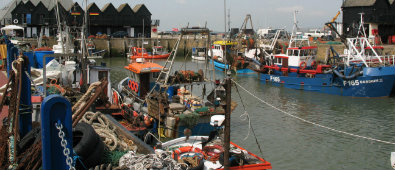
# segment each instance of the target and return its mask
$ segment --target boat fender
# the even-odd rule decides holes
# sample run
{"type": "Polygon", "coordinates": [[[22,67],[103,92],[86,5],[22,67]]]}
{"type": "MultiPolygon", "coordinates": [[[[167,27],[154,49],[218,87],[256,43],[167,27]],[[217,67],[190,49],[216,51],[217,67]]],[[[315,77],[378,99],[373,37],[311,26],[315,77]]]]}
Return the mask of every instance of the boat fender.
{"type": "Polygon", "coordinates": [[[184,153],[190,152],[194,152],[203,154],[204,157],[206,157],[203,151],[199,148],[198,148],[191,146],[187,146],[185,147],[181,147],[176,150],[172,152],[172,158],[177,161],[178,161],[178,158],[179,160],[181,154],[184,153]]]}
{"type": "Polygon", "coordinates": [[[146,127],[150,127],[152,124],[153,118],[151,118],[148,116],[144,116],[144,125],[145,123],[146,127]]]}
{"type": "Polygon", "coordinates": [[[96,133],[92,126],[86,123],[78,123],[73,130],[73,145],[74,145],[73,149],[77,155],[81,157],[81,159],[87,159],[94,151],[95,153],[96,148],[95,146],[99,143],[100,139],[99,135],[96,133]]]}
{"type": "Polygon", "coordinates": [[[304,61],[300,63],[299,67],[302,71],[303,70],[305,69],[307,65],[306,62],[304,62],[304,61]]]}
{"type": "Polygon", "coordinates": [[[112,95],[113,101],[113,103],[119,105],[119,102],[117,93],[114,91],[113,92],[113,97],[112,95]]]}
{"type": "Polygon", "coordinates": [[[133,115],[134,117],[138,117],[140,115],[135,111],[133,111],[133,115]]]}
{"type": "MultiPolygon", "coordinates": [[[[104,159],[104,155],[105,147],[106,147],[104,143],[100,138],[97,143],[94,147],[94,151],[91,153],[90,153],[88,157],[84,159],[81,158],[82,162],[83,163],[85,167],[89,168],[94,167],[101,164],[103,159],[104,159]]],[[[83,169],[80,165],[79,167],[79,161],[75,161],[78,162],[76,165],[76,169],[83,169]]]]}
{"type": "Polygon", "coordinates": [[[335,75],[343,79],[344,80],[349,80],[354,79],[359,76],[362,75],[363,75],[363,71],[356,72],[353,74],[349,76],[346,76],[338,71],[339,70],[333,70],[333,73],[335,73],[335,75]]]}

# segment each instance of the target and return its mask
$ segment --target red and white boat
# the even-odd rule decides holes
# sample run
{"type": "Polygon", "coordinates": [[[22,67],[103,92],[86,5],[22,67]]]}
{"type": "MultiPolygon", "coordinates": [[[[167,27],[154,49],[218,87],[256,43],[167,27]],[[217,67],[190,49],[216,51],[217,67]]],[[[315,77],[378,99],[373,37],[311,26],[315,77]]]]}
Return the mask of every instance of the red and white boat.
{"type": "Polygon", "coordinates": [[[170,53],[164,50],[165,49],[161,46],[155,46],[154,45],[152,54],[148,53],[146,49],[144,48],[135,47],[131,47],[129,50],[129,58],[132,59],[142,58],[149,59],[165,59],[169,57],[170,55],[170,53]]]}
{"type": "MultiPolygon", "coordinates": [[[[165,142],[160,145],[156,152],[161,152],[163,151],[172,153],[172,158],[178,162],[188,164],[190,169],[219,170],[224,170],[224,160],[223,155],[225,151],[223,145],[224,142],[219,131],[215,137],[210,134],[210,136],[196,136],[182,137],[165,142]],[[192,160],[189,158],[193,158],[193,163],[188,162],[192,160]],[[191,165],[195,164],[195,166],[191,165]]],[[[229,154],[230,154],[229,161],[230,165],[229,169],[234,170],[263,170],[272,169],[271,163],[256,155],[250,152],[236,144],[230,141],[230,145],[229,154]]],[[[225,117],[224,115],[216,115],[212,116],[210,124],[215,127],[218,127],[224,121],[225,117]]]]}

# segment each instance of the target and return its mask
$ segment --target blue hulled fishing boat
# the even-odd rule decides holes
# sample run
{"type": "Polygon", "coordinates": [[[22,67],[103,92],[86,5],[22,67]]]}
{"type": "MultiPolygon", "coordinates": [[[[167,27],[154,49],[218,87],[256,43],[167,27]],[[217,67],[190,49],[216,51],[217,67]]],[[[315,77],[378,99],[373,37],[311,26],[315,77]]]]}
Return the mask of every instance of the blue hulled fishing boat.
{"type": "Polygon", "coordinates": [[[389,96],[394,85],[395,73],[394,61],[393,57],[381,56],[379,51],[382,47],[371,45],[365,33],[363,25],[363,17],[361,17],[361,23],[360,30],[356,38],[347,38],[347,49],[345,55],[338,55],[331,47],[333,56],[327,59],[326,64],[317,63],[316,58],[317,46],[311,46],[308,40],[294,36],[296,25],[296,17],[295,20],[294,29],[286,54],[267,56],[256,71],[260,73],[260,79],[264,84],[268,83],[289,88],[312,91],[343,96],[362,97],[384,97],[389,96]]]}

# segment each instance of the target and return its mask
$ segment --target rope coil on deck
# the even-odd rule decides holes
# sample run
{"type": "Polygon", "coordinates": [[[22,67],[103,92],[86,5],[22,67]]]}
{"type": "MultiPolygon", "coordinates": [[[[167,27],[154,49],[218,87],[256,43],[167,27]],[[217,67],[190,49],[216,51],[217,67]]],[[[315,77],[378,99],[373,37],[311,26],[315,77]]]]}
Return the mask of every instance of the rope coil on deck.
{"type": "Polygon", "coordinates": [[[137,150],[137,146],[130,140],[126,140],[122,139],[117,135],[116,134],[116,127],[113,126],[105,115],[99,112],[94,113],[92,112],[86,112],[82,118],[81,121],[89,124],[94,128],[97,134],[103,139],[104,139],[104,142],[108,147],[110,151],[113,151],[118,148],[125,150],[131,150],[135,151],[137,150]]]}
{"type": "Polygon", "coordinates": [[[261,102],[271,107],[276,110],[285,114],[289,116],[304,122],[307,123],[323,128],[331,131],[347,135],[355,137],[378,142],[388,144],[395,145],[395,143],[393,142],[381,140],[370,137],[363,136],[339,130],[326,126],[310,121],[297,116],[280,109],[258,97],[253,94],[235,81],[236,80],[231,79],[234,83],[250,95],[252,96],[261,102]]]}

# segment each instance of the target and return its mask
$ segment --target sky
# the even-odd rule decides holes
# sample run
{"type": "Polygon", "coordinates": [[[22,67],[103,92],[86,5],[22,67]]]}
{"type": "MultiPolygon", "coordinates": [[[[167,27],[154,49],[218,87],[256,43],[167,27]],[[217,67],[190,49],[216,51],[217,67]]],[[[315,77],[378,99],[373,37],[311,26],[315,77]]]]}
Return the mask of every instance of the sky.
{"type": "MultiPolygon", "coordinates": [[[[330,21],[336,14],[340,10],[343,0],[226,0],[226,11],[230,10],[231,28],[240,28],[247,14],[251,14],[254,29],[271,27],[274,28],[284,28],[288,30],[292,30],[293,18],[293,11],[298,10],[297,18],[299,27],[304,28],[322,28],[326,22],[330,21]]],[[[160,19],[159,31],[167,31],[173,28],[179,28],[187,26],[202,26],[207,22],[207,27],[215,31],[219,31],[223,32],[225,30],[224,23],[224,0],[88,0],[88,4],[94,2],[101,8],[107,3],[112,2],[116,8],[123,3],[128,3],[132,8],[136,5],[141,3],[145,4],[152,14],[152,19],[160,19]]],[[[73,0],[83,6],[83,0],[73,0]]],[[[339,16],[338,21],[341,21],[341,16],[339,16]]],[[[11,1],[9,0],[0,0],[1,1],[11,1]]],[[[251,28],[249,24],[247,28],[251,28]]],[[[1,8],[3,3],[0,3],[1,8]]]]}

